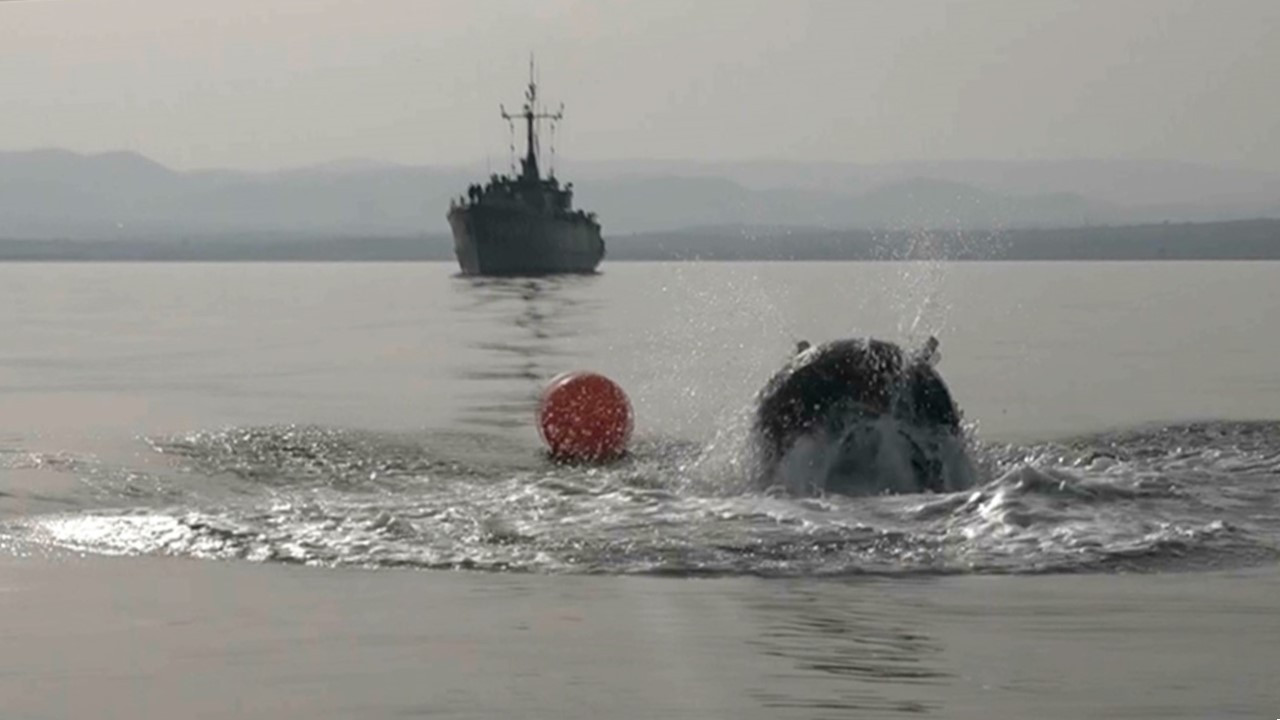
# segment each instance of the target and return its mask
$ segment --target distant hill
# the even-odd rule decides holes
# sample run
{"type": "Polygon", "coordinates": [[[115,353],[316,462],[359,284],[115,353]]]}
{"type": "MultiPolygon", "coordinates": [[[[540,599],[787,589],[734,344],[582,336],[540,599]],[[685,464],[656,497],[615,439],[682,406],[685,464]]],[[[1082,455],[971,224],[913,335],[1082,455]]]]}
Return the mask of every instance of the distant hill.
{"type": "Polygon", "coordinates": [[[770,190],[782,188],[815,189],[854,195],[866,193],[880,187],[922,178],[966,184],[994,193],[1015,196],[1071,194],[1117,206],[1155,208],[1178,206],[1212,206],[1250,214],[1262,206],[1280,208],[1280,175],[1253,170],[1217,167],[1177,161],[1108,159],[1065,160],[903,162],[871,165],[832,162],[750,161],[708,163],[676,160],[638,160],[571,163],[568,170],[574,177],[593,180],[623,175],[727,178],[749,189],[770,190]]]}
{"type": "MultiPolygon", "coordinates": [[[[988,231],[939,230],[915,231],[828,230],[802,227],[721,226],[616,236],[607,241],[606,263],[626,261],[739,260],[778,261],[803,260],[982,260],[1280,260],[1280,220],[1265,219],[1214,223],[1167,223],[1143,225],[988,231]]],[[[452,239],[448,235],[320,238],[302,235],[240,234],[201,238],[0,240],[0,261],[445,261],[454,262],[452,239]]]]}
{"type": "Polygon", "coordinates": [[[637,234],[612,239],[608,246],[608,260],[856,260],[860,261],[905,260],[1004,261],[1099,260],[1280,260],[1280,220],[1261,219],[1210,223],[1168,223],[1119,226],[964,231],[960,230],[908,231],[835,230],[787,227],[725,227],[637,234]]]}
{"type": "Polygon", "coordinates": [[[224,171],[175,172],[130,152],[83,156],[53,149],[20,153],[0,153],[0,237],[93,239],[210,236],[250,233],[270,233],[325,237],[359,235],[416,235],[446,228],[444,217],[449,198],[465,188],[469,179],[462,171],[361,164],[330,165],[261,174],[224,171]]]}
{"type": "MultiPolygon", "coordinates": [[[[644,161],[624,164],[584,163],[570,166],[567,179],[576,180],[578,204],[599,213],[607,237],[709,226],[794,226],[832,230],[933,228],[959,230],[1041,228],[1280,217],[1280,179],[1270,175],[1173,163],[1082,161],[1026,163],[947,163],[874,166],[790,163],[704,163],[644,161]]],[[[320,239],[363,237],[413,237],[447,232],[444,216],[449,202],[484,175],[480,168],[406,166],[353,159],[270,173],[250,173],[222,170],[177,172],[131,152],[81,155],[59,149],[0,153],[0,238],[90,240],[240,237],[250,235],[320,239]]]]}

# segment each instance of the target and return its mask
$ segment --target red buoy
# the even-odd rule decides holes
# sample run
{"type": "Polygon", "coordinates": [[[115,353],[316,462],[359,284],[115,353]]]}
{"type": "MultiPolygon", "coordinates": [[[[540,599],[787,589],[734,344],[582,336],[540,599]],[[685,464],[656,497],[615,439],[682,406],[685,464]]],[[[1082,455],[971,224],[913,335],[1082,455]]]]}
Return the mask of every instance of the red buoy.
{"type": "Polygon", "coordinates": [[[553,457],[564,460],[597,462],[616,458],[624,452],[633,428],[632,410],[627,396],[615,382],[597,373],[579,371],[560,374],[552,379],[542,394],[538,412],[539,430],[553,457]]]}

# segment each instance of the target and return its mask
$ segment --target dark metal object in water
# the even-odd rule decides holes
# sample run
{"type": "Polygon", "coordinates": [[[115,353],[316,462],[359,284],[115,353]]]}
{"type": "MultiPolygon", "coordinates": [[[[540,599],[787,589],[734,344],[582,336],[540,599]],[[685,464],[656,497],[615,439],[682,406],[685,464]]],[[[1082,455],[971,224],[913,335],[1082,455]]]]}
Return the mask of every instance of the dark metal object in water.
{"type": "MultiPolygon", "coordinates": [[[[798,344],[795,357],[767,383],[759,394],[751,434],[765,477],[769,477],[799,438],[825,433],[830,438],[840,438],[852,424],[889,417],[905,428],[959,437],[961,416],[948,389],[934,367],[937,356],[937,341],[932,338],[919,352],[908,354],[895,344],[873,339],[847,339],[810,347],[806,341],[798,344]]],[[[918,491],[941,491],[945,482],[936,464],[923,457],[912,461],[918,491]]]]}

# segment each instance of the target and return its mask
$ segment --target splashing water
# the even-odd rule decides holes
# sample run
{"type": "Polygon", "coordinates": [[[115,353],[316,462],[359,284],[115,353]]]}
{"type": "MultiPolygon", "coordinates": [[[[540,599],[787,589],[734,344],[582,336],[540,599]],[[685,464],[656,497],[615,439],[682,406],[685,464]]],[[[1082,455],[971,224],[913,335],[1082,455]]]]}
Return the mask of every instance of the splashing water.
{"type": "Polygon", "coordinates": [[[833,493],[849,496],[858,496],[914,493],[919,491],[919,479],[928,464],[927,474],[939,478],[939,486],[949,493],[972,487],[975,482],[975,471],[969,458],[967,438],[949,432],[926,428],[887,415],[843,425],[836,434],[822,428],[813,434],[801,436],[783,456],[767,484],[779,486],[789,494],[800,496],[833,493]]]}
{"type": "MultiPolygon", "coordinates": [[[[1280,538],[1280,423],[1217,422],[1141,429],[1057,443],[994,446],[969,438],[946,452],[962,454],[972,474],[971,488],[959,469],[946,493],[882,495],[903,486],[893,477],[902,452],[858,453],[862,496],[833,495],[805,469],[830,467],[821,456],[800,463],[793,481],[817,492],[799,497],[760,490],[743,447],[751,410],[719,399],[749,397],[797,339],[779,318],[788,315],[746,272],[715,292],[671,286],[694,319],[666,331],[684,335],[663,344],[689,348],[688,355],[643,359],[644,373],[629,389],[641,412],[665,417],[624,462],[604,468],[565,467],[545,462],[533,447],[477,433],[393,434],[292,426],[237,428],[150,439],[153,452],[142,468],[63,453],[9,452],[0,461],[11,472],[55,473],[82,480],[90,491],[41,514],[5,518],[0,524],[5,540],[95,553],[150,554],[331,566],[441,568],[587,573],[806,575],[1148,571],[1185,570],[1275,561],[1280,538]],[[761,352],[724,352],[745,337],[759,342],[761,352]],[[689,368],[721,362],[708,377],[689,368]]],[[[900,304],[900,335],[939,333],[949,312],[942,293],[943,269],[916,262],[881,289],[900,304]]],[[[539,314],[516,318],[533,330],[528,346],[516,345],[499,373],[525,389],[550,370],[541,335],[557,329],[539,314]]],[[[854,325],[865,324],[857,311],[876,288],[847,289],[848,305],[838,305],[854,325]]],[[[850,327],[850,335],[883,334],[881,327],[850,327]]]]}
{"type": "Polygon", "coordinates": [[[806,575],[1140,571],[1218,567],[1276,560],[1280,537],[1280,426],[1274,423],[1217,423],[1141,430],[1057,444],[973,447],[977,486],[964,491],[919,495],[781,497],[749,488],[716,447],[644,439],[629,460],[606,468],[563,467],[537,460],[532,452],[496,457],[480,438],[461,435],[414,438],[312,428],[252,428],[156,439],[153,448],[173,460],[175,472],[140,482],[137,470],[99,468],[99,489],[116,488],[115,507],[14,519],[5,526],[10,538],[100,553],[153,554],[334,566],[445,568],[591,573],[806,575]]]}

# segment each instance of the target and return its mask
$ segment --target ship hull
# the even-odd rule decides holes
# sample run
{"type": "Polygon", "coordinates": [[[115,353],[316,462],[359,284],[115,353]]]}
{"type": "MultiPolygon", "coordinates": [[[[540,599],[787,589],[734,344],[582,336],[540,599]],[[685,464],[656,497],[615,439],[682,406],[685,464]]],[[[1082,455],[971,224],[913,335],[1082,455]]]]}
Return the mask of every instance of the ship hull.
{"type": "Polygon", "coordinates": [[[590,273],[595,271],[604,254],[604,245],[598,224],[583,216],[554,217],[518,209],[466,206],[452,208],[447,216],[452,230],[456,255],[463,275],[508,276],[590,273]]]}

